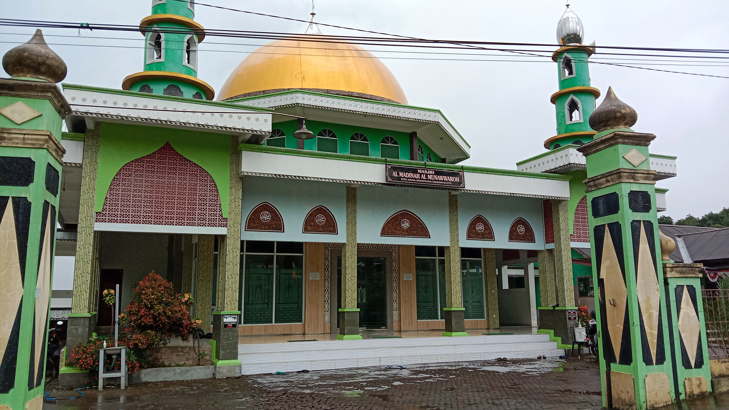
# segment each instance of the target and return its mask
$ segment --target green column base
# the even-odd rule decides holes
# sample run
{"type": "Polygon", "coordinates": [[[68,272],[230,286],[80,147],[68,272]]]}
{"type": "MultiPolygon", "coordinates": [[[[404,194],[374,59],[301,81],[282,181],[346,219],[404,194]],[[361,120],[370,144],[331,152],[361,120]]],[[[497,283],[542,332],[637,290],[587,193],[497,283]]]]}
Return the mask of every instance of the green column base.
{"type": "Polygon", "coordinates": [[[358,340],[363,338],[359,333],[359,309],[355,308],[340,308],[338,311],[338,317],[339,333],[337,336],[337,340],[358,340]]]}
{"type": "Polygon", "coordinates": [[[450,337],[463,336],[469,336],[467,332],[463,331],[464,332],[444,332],[443,331],[442,336],[450,337]]]}
{"type": "Polygon", "coordinates": [[[239,312],[235,311],[229,312],[215,312],[213,316],[213,335],[215,343],[213,349],[214,358],[218,361],[215,363],[238,361],[238,341],[239,335],[238,330],[239,312]],[[235,316],[235,323],[224,323],[224,317],[235,316]]]}

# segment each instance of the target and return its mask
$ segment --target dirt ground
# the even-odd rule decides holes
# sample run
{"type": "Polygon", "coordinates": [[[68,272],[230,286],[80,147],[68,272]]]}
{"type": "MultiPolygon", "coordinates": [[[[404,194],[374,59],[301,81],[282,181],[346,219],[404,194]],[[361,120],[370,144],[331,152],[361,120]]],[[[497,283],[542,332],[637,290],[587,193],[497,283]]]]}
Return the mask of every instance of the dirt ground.
{"type": "MultiPolygon", "coordinates": [[[[600,390],[597,364],[590,359],[565,361],[548,359],[455,363],[393,367],[379,367],[266,375],[244,376],[231,379],[151,383],[132,386],[124,391],[114,387],[100,393],[93,389],[73,391],[59,391],[54,383],[48,384],[45,408],[50,409],[230,409],[234,408],[255,409],[548,409],[587,409],[600,408],[600,390]]],[[[690,407],[694,409],[729,408],[729,397],[721,399],[690,407]]]]}

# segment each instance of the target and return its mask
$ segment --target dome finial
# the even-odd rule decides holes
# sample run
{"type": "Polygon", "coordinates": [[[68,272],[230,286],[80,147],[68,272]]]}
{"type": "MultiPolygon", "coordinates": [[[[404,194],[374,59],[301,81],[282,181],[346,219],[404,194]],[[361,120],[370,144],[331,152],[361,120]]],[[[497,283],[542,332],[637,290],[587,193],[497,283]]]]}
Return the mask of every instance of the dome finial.
{"type": "Polygon", "coordinates": [[[7,52],[3,57],[2,64],[5,71],[13,77],[21,77],[38,79],[54,83],[62,81],[66,77],[67,71],[67,67],[64,61],[54,51],[50,49],[45,41],[41,30],[37,29],[32,37],[29,41],[14,48],[7,52]]]}
{"type": "Polygon", "coordinates": [[[310,20],[308,25],[305,31],[305,34],[311,34],[320,35],[322,34],[319,26],[314,20],[316,15],[315,8],[315,4],[314,0],[312,0],[311,3],[311,12],[309,13],[310,17],[310,20]]]}
{"type": "Polygon", "coordinates": [[[580,18],[570,7],[570,3],[567,2],[565,10],[558,23],[557,30],[557,40],[559,44],[581,44],[584,37],[584,29],[580,18]]]}
{"type": "Polygon", "coordinates": [[[599,106],[592,114],[589,119],[589,124],[594,130],[599,132],[611,129],[624,128],[629,128],[637,122],[637,112],[631,107],[617,98],[611,86],[607,92],[603,101],[599,106]]]}

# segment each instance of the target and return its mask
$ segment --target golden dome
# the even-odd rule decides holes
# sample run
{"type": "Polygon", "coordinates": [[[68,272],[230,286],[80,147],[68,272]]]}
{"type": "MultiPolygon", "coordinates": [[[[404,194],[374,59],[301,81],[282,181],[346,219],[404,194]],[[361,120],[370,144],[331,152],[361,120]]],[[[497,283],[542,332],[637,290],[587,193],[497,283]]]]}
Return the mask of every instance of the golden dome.
{"type": "Polygon", "coordinates": [[[389,101],[405,104],[407,100],[400,86],[388,68],[375,56],[355,45],[343,43],[332,43],[289,40],[278,40],[259,48],[248,56],[233,72],[226,81],[219,94],[219,98],[223,100],[240,97],[293,89],[301,89],[343,95],[389,101]]]}

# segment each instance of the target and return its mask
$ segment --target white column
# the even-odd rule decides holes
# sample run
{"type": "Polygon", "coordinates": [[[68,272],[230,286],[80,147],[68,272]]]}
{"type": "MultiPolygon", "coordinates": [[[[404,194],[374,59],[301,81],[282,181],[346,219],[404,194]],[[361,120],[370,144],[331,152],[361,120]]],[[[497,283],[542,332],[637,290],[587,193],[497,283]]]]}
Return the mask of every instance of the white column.
{"type": "Polygon", "coordinates": [[[537,315],[536,296],[535,273],[535,264],[532,262],[527,265],[527,270],[528,282],[527,284],[529,292],[530,309],[531,319],[531,325],[534,329],[538,327],[537,315]]]}
{"type": "Polygon", "coordinates": [[[502,289],[505,290],[509,289],[508,272],[508,267],[509,266],[505,265],[500,268],[501,272],[501,275],[502,289]]]}

